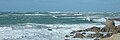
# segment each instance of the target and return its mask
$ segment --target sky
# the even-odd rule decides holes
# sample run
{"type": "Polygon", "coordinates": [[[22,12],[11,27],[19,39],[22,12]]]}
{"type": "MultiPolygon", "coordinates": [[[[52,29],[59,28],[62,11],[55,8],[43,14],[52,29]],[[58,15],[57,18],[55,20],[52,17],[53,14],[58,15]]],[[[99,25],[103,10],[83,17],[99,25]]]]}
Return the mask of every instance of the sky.
{"type": "Polygon", "coordinates": [[[39,11],[43,12],[56,11],[72,11],[75,12],[73,11],[78,12],[76,11],[83,12],[120,12],[120,0],[0,0],[0,11],[39,11]]]}

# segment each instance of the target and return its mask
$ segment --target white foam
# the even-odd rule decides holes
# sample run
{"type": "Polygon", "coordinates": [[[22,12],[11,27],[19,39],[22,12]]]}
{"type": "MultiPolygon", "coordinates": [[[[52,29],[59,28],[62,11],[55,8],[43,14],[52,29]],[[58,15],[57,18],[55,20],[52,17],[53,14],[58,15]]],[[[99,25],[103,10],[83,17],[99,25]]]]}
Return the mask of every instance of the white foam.
{"type": "MultiPolygon", "coordinates": [[[[24,24],[17,24],[16,26],[13,26],[13,27],[17,27],[20,26],[20,27],[23,26],[23,27],[35,27],[36,25],[41,25],[41,26],[44,26],[44,27],[47,26],[47,27],[51,27],[52,28],[52,31],[49,31],[46,29],[43,28],[43,29],[17,29],[17,30],[2,31],[2,32],[0,32],[0,39],[4,39],[5,38],[5,39],[14,39],[14,40],[18,40],[19,39],[19,40],[25,40],[26,39],[26,40],[35,40],[35,39],[41,39],[41,40],[64,40],[64,35],[66,35],[69,34],[72,31],[76,29],[79,29],[80,30],[80,29],[86,29],[86,28],[90,28],[90,27],[97,26],[97,27],[100,27],[104,25],[98,25],[93,23],[93,24],[91,23],[91,24],[36,24],[36,23],[24,23],[24,24]],[[61,27],[60,29],[57,29],[57,28],[61,27]],[[69,28],[69,29],[66,29],[66,28],[69,28]],[[32,39],[29,39],[32,38],[32,39]],[[53,36],[51,37],[51,36],[53,36]],[[63,28],[62,27],[63,27],[63,28]]],[[[81,40],[88,40],[86,37],[85,39],[81,39],[81,40]]],[[[74,40],[80,40],[80,39],[74,39],[74,40]]],[[[88,33],[93,33],[93,32],[88,32],[88,33]]],[[[91,40],[89,39],[89,40],[91,40]]],[[[71,39],[72,39],[72,38],[71,39]]]]}
{"type": "Polygon", "coordinates": [[[5,31],[12,30],[12,28],[10,27],[0,27],[0,31],[5,31]]]}
{"type": "Polygon", "coordinates": [[[43,16],[48,14],[25,14],[23,15],[29,16],[34,15],[32,16],[39,15],[43,15],[43,16]]]}
{"type": "Polygon", "coordinates": [[[105,22],[107,20],[105,18],[101,18],[99,19],[93,19],[93,21],[100,22],[105,22]]]}
{"type": "Polygon", "coordinates": [[[76,15],[84,15],[82,14],[73,14],[76,15]]]}
{"type": "Polygon", "coordinates": [[[115,26],[116,26],[120,25],[120,21],[113,21],[115,22],[115,26]]]}
{"type": "Polygon", "coordinates": [[[52,16],[52,17],[57,18],[56,16],[52,16]]]}

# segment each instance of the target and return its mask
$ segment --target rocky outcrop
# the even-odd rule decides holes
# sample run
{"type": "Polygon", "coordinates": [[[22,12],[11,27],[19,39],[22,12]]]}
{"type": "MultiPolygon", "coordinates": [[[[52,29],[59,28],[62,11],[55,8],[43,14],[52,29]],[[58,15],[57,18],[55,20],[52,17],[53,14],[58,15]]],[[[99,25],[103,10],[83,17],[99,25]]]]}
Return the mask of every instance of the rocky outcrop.
{"type": "Polygon", "coordinates": [[[112,20],[106,19],[105,26],[101,31],[104,32],[108,32],[117,33],[118,28],[116,27],[114,21],[112,20]]]}
{"type": "Polygon", "coordinates": [[[74,37],[75,38],[81,38],[86,37],[82,34],[78,33],[76,33],[74,37]]]}
{"type": "Polygon", "coordinates": [[[86,37],[93,38],[99,38],[105,36],[103,34],[97,33],[95,34],[91,34],[86,37]]]}
{"type": "Polygon", "coordinates": [[[110,28],[115,28],[115,24],[113,20],[106,19],[105,26],[105,27],[110,28]]]}
{"type": "Polygon", "coordinates": [[[103,38],[107,38],[112,36],[113,34],[114,33],[110,33],[106,34],[103,38]]]}
{"type": "Polygon", "coordinates": [[[100,32],[100,28],[98,27],[93,27],[87,30],[90,31],[98,33],[100,32]]]}
{"type": "Polygon", "coordinates": [[[120,21],[120,18],[114,18],[111,20],[120,21]]]}
{"type": "Polygon", "coordinates": [[[104,28],[94,27],[96,26],[89,28],[88,28],[84,30],[79,30],[73,31],[69,34],[75,34],[74,38],[107,38],[112,36],[113,34],[120,33],[120,25],[116,26],[115,25],[114,21],[112,20],[106,19],[105,26],[104,28]],[[89,35],[85,32],[89,32],[87,31],[95,32],[95,34],[89,34],[89,35]],[[106,34],[103,33],[106,32],[106,34]]]}

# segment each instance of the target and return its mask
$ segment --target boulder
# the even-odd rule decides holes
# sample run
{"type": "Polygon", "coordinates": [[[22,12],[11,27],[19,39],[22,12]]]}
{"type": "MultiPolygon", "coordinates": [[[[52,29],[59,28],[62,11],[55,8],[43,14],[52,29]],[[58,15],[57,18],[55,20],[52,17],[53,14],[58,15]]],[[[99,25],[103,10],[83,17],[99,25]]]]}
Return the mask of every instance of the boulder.
{"type": "Polygon", "coordinates": [[[117,33],[117,30],[115,29],[110,29],[109,31],[113,33],[113,34],[117,33]]]}
{"type": "Polygon", "coordinates": [[[120,25],[119,26],[118,24],[117,29],[120,29],[120,25]]]}
{"type": "Polygon", "coordinates": [[[69,35],[65,35],[65,37],[71,37],[69,35]]]}
{"type": "Polygon", "coordinates": [[[52,31],[52,29],[47,29],[50,31],[52,31]]]}
{"type": "Polygon", "coordinates": [[[73,35],[69,34],[71,35],[69,36],[75,36],[73,35]]]}
{"type": "Polygon", "coordinates": [[[103,37],[103,34],[97,33],[95,34],[91,34],[86,37],[90,38],[99,38],[103,37]]]}
{"type": "Polygon", "coordinates": [[[77,32],[78,31],[74,31],[70,32],[70,34],[73,34],[77,32]]]}
{"type": "Polygon", "coordinates": [[[100,28],[98,27],[93,27],[87,30],[98,33],[100,32],[100,28]]]}
{"type": "Polygon", "coordinates": [[[111,28],[115,28],[115,24],[113,20],[107,19],[106,18],[105,27],[111,28]]]}
{"type": "Polygon", "coordinates": [[[69,39],[63,39],[66,40],[71,40],[69,39]]]}
{"type": "Polygon", "coordinates": [[[110,29],[106,27],[105,27],[101,29],[101,32],[109,32],[110,29]]]}
{"type": "Polygon", "coordinates": [[[113,18],[112,20],[120,21],[120,18],[113,18]]]}
{"type": "Polygon", "coordinates": [[[85,31],[83,30],[76,30],[78,31],[74,31],[70,32],[70,34],[74,34],[75,33],[85,31]]]}
{"type": "Polygon", "coordinates": [[[99,39],[93,39],[96,40],[101,40],[99,39]]]}
{"type": "Polygon", "coordinates": [[[82,32],[84,30],[77,30],[77,32],[82,32]]]}
{"type": "Polygon", "coordinates": [[[102,38],[107,38],[112,36],[114,34],[112,33],[108,33],[102,38]]]}
{"type": "Polygon", "coordinates": [[[116,33],[120,33],[120,29],[116,31],[118,32],[116,33]]]}
{"type": "Polygon", "coordinates": [[[86,37],[82,34],[78,33],[76,33],[74,37],[75,38],[81,38],[86,37]]]}
{"type": "Polygon", "coordinates": [[[117,33],[117,29],[105,27],[101,29],[101,32],[108,32],[117,33]]]}
{"type": "Polygon", "coordinates": [[[82,32],[82,34],[87,34],[84,32],[82,32]]]}

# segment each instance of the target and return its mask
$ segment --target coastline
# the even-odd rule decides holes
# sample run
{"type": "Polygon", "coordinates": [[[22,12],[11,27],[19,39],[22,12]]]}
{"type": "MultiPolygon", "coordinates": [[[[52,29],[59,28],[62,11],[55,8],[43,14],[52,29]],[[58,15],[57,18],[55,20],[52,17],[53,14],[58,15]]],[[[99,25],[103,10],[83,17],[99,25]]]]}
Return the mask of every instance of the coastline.
{"type": "MultiPolygon", "coordinates": [[[[110,19],[106,19],[106,20],[105,24],[104,22],[105,26],[106,27],[102,28],[94,26],[93,27],[82,30],[78,29],[80,30],[75,30],[71,32],[70,33],[70,37],[77,38],[94,38],[94,40],[119,40],[120,38],[120,25],[116,26],[115,27],[115,22],[114,21],[116,20],[110,19]],[[72,36],[71,37],[71,35],[72,35],[72,36]]],[[[67,37],[69,37],[69,35],[64,36],[67,37]]]]}

